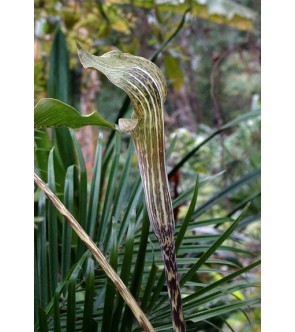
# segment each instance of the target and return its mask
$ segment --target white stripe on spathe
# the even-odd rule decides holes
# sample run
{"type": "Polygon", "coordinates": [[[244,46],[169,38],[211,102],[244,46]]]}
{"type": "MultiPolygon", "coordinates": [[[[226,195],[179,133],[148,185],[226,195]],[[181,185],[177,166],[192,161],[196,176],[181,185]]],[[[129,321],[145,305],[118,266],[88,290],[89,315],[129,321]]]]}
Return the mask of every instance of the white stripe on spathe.
{"type": "MultiPolygon", "coordinates": [[[[159,182],[163,183],[167,179],[163,179],[161,169],[162,165],[160,165],[161,156],[160,155],[160,139],[162,139],[163,135],[159,136],[159,127],[158,120],[159,116],[157,110],[157,109],[153,95],[150,93],[150,89],[139,79],[128,71],[128,74],[136,80],[137,80],[140,85],[146,90],[149,96],[153,106],[155,126],[154,127],[156,131],[156,152],[158,156],[157,171],[157,177],[155,177],[154,170],[153,166],[150,170],[153,174],[152,179],[152,183],[154,198],[156,198],[155,190],[155,178],[159,179],[159,182]]],[[[162,211],[162,218],[158,213],[157,209],[157,217],[160,217],[167,228],[169,223],[169,218],[167,212],[167,207],[165,203],[163,186],[158,186],[161,192],[160,196],[162,211]]],[[[143,97],[148,107],[150,115],[150,131],[153,129],[152,123],[152,114],[150,106],[144,94],[139,90],[143,97]]],[[[153,151],[154,142],[152,132],[150,132],[150,144],[152,151],[153,151]]],[[[142,70],[147,76],[151,78],[157,88],[160,88],[158,86],[148,73],[142,70]]],[[[163,133],[164,127],[160,128],[163,133]]],[[[161,142],[163,146],[163,152],[164,150],[164,146],[163,142],[161,142]]],[[[161,114],[162,109],[158,110],[161,114]]],[[[158,91],[162,100],[161,95],[159,90],[158,91]]],[[[157,205],[155,203],[155,208],[157,205]]],[[[158,106],[161,107],[161,105],[158,106]]]]}
{"type": "MultiPolygon", "coordinates": [[[[148,108],[149,115],[150,119],[150,147],[153,155],[154,149],[158,156],[158,161],[161,161],[160,150],[159,134],[158,129],[159,128],[158,121],[158,117],[157,110],[154,99],[149,90],[147,86],[140,80],[135,76],[128,71],[127,73],[136,80],[137,80],[140,85],[144,87],[147,92],[149,96],[153,106],[154,114],[155,125],[154,127],[156,131],[156,149],[153,148],[154,144],[153,136],[151,131],[153,127],[152,116],[150,105],[144,94],[138,89],[143,97],[148,108]]],[[[166,211],[166,207],[164,197],[163,186],[158,186],[161,192],[160,196],[162,208],[163,215],[159,214],[157,207],[156,201],[155,204],[156,213],[158,218],[163,221],[166,227],[168,226],[168,216],[166,211]]],[[[156,178],[154,173],[154,169],[155,168],[151,167],[152,177],[152,188],[155,199],[156,195],[155,190],[156,186],[155,182],[156,178]]],[[[159,162],[157,164],[157,179],[159,176],[159,180],[162,184],[163,179],[162,178],[161,166],[159,162]]],[[[159,111],[162,112],[162,110],[159,111]]]]}

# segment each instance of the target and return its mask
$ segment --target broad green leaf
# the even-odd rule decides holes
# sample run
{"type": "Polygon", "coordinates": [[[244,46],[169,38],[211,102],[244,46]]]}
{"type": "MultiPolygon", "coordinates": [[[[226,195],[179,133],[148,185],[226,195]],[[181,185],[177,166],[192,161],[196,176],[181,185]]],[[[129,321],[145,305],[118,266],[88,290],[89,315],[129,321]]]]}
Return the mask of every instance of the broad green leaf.
{"type": "Polygon", "coordinates": [[[46,98],[39,101],[35,107],[34,112],[34,124],[35,128],[58,127],[67,127],[75,129],[88,125],[92,125],[109,128],[114,130],[115,126],[105,120],[96,112],[84,116],[80,114],[77,110],[59,100],[51,98],[46,98]]]}

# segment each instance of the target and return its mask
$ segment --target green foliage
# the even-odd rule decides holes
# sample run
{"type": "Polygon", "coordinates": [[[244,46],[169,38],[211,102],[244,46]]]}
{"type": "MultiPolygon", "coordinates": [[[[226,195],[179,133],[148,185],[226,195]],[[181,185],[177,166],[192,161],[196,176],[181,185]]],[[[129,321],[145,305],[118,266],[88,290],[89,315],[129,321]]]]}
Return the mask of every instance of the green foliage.
{"type": "MultiPolygon", "coordinates": [[[[247,7],[259,12],[259,5],[251,1],[238,5],[233,1],[156,2],[152,1],[84,1],[76,4],[46,0],[41,2],[35,1],[35,101],[48,97],[60,99],[58,109],[65,113],[67,121],[73,121],[71,114],[84,124],[86,116],[95,110],[111,123],[117,123],[117,119],[130,113],[129,100],[102,77],[95,78],[83,72],[77,64],[75,40],[91,46],[96,55],[115,49],[151,58],[166,72],[168,80],[167,121],[171,145],[167,154],[176,220],[177,257],[180,274],[184,281],[181,288],[188,331],[260,331],[259,283],[260,185],[260,121],[257,103],[260,94],[259,75],[260,34],[256,14],[247,7]],[[187,105],[198,130],[178,128],[188,126],[193,121],[182,122],[185,113],[177,114],[179,99],[184,109],[187,105]],[[217,125],[216,100],[220,105],[222,125],[217,125]],[[236,222],[248,201],[251,205],[240,220],[236,222]],[[215,101],[211,92],[212,84],[215,89],[215,101]],[[257,105],[249,112],[250,104],[257,105]],[[86,99],[93,93],[93,100],[86,99]]],[[[90,162],[85,157],[84,142],[79,144],[81,132],[58,128],[53,130],[35,129],[35,154],[36,170],[62,200],[84,228],[99,245],[133,294],[157,331],[170,331],[172,325],[161,255],[146,214],[142,187],[134,155],[134,148],[127,135],[120,137],[106,133],[93,131],[94,147],[90,162]]],[[[122,299],[107,279],[103,271],[91,257],[83,243],[66,226],[65,221],[38,190],[35,196],[35,331],[103,331],[108,321],[112,324],[106,328],[112,331],[141,331],[122,299]],[[110,304],[107,313],[105,303],[110,304]]]]}
{"type": "MultiPolygon", "coordinates": [[[[121,144],[118,136],[112,145],[107,147],[100,141],[95,158],[95,168],[90,186],[94,189],[86,195],[91,198],[87,200],[81,187],[85,173],[79,145],[74,145],[80,158],[74,166],[78,174],[78,183],[74,182],[73,167],[69,168],[65,179],[64,202],[84,226],[86,221],[79,219],[81,200],[87,201],[88,231],[91,230],[93,239],[101,238],[100,247],[106,254],[138,301],[146,310],[148,316],[156,331],[170,330],[171,324],[167,294],[162,288],[163,265],[156,239],[151,231],[144,207],[143,195],[134,195],[131,188],[138,192],[138,171],[132,169],[131,158],[133,154],[132,144],[127,155],[121,144]],[[118,163],[126,165],[114,174],[114,169],[118,163]],[[106,175],[97,182],[97,175],[98,170],[106,175]],[[106,208],[112,207],[117,202],[107,215],[106,208]],[[113,157],[108,159],[108,148],[113,157]],[[129,175],[137,173],[135,178],[129,175]],[[78,196],[73,200],[73,193],[78,196]],[[110,191],[110,185],[115,187],[110,191]],[[94,217],[89,216],[95,212],[94,217]],[[133,209],[136,213],[130,213],[133,209]],[[93,190],[98,191],[95,195],[93,190]],[[119,203],[121,208],[117,209],[119,203]]],[[[71,329],[75,331],[97,329],[103,331],[102,327],[103,321],[112,321],[117,331],[122,331],[128,326],[134,331],[140,331],[118,294],[108,282],[101,268],[89,258],[87,251],[82,256],[78,256],[79,241],[70,235],[58,213],[54,215],[49,204],[40,193],[39,208],[35,215],[40,216],[36,225],[36,255],[38,282],[36,303],[39,313],[36,318],[36,331],[50,330],[55,326],[57,330],[71,329]],[[46,269],[52,274],[57,268],[63,273],[47,278],[46,269]],[[56,233],[46,232],[46,224],[50,227],[56,224],[56,233]],[[57,253],[57,248],[61,248],[61,255],[57,253]],[[106,304],[111,307],[106,311],[106,304]],[[48,251],[43,251],[48,245],[48,251]]],[[[194,216],[197,191],[195,191],[194,198],[190,209],[184,219],[179,219],[176,229],[178,248],[178,260],[183,281],[184,309],[188,327],[198,330],[198,326],[214,324],[214,316],[226,321],[231,312],[242,312],[248,316],[252,312],[248,310],[259,303],[258,294],[253,290],[259,285],[256,274],[244,274],[257,266],[257,262],[241,268],[243,261],[255,260],[251,251],[245,249],[240,241],[240,235],[236,227],[246,219],[241,216],[226,232],[207,233],[206,227],[226,225],[232,218],[215,218],[199,219],[210,212],[211,206],[194,216]],[[234,296],[239,291],[243,296],[239,299],[234,296]]],[[[202,177],[196,190],[203,191],[211,182],[202,177]]],[[[51,165],[49,169],[51,187],[54,191],[54,169],[51,165]]],[[[193,192],[189,189],[182,192],[180,196],[187,200],[193,192]]],[[[53,164],[53,152],[50,153],[49,165],[53,164]]],[[[175,208],[182,200],[178,198],[174,203],[175,208]]]]}

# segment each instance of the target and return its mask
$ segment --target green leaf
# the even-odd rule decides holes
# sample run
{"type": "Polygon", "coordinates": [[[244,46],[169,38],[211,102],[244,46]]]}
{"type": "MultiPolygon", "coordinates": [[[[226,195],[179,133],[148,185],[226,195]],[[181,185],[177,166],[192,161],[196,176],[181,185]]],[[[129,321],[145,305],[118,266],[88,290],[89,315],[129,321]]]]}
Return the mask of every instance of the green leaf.
{"type": "MultiPolygon", "coordinates": [[[[87,228],[87,174],[85,162],[82,151],[77,139],[73,130],[69,130],[76,150],[79,164],[79,218],[78,220],[82,228],[86,230],[87,228]]],[[[78,239],[77,248],[77,257],[80,258],[87,248],[86,247],[82,240],[78,239]]]]}
{"type": "Polygon", "coordinates": [[[59,299],[59,295],[58,293],[53,297],[54,305],[54,314],[53,312],[54,320],[54,332],[60,332],[61,330],[60,314],[59,299]]]}
{"type": "Polygon", "coordinates": [[[93,317],[93,310],[94,298],[95,288],[94,290],[95,283],[94,266],[94,262],[92,258],[88,258],[86,271],[86,275],[85,296],[84,306],[83,317],[83,321],[82,332],[89,332],[93,331],[92,327],[93,317]]]}
{"type": "MultiPolygon", "coordinates": [[[[48,200],[48,228],[49,250],[49,273],[50,291],[51,297],[53,297],[58,283],[58,228],[57,211],[54,205],[48,200]]],[[[55,183],[54,160],[53,161],[54,154],[54,149],[53,147],[49,154],[48,167],[48,185],[52,192],[55,192],[55,183]]]]}
{"type": "Polygon", "coordinates": [[[39,308],[39,321],[40,331],[44,332],[48,332],[48,326],[47,319],[45,311],[41,308],[39,308]]]}
{"type": "MultiPolygon", "coordinates": [[[[48,90],[48,97],[58,99],[66,103],[70,103],[70,77],[69,58],[69,54],[65,37],[59,26],[58,25],[54,38],[50,54],[49,65],[48,90]]],[[[58,157],[59,161],[63,166],[63,177],[66,170],[70,165],[74,164],[74,150],[70,134],[68,128],[53,129],[53,140],[56,147],[55,153],[58,157]]],[[[60,182],[61,190],[63,189],[63,183],[60,182]]]]}
{"type": "Polygon", "coordinates": [[[195,293],[184,298],[183,302],[185,306],[185,303],[190,302],[196,298],[200,297],[201,295],[205,294],[214,289],[215,289],[221,285],[226,283],[243,274],[257,266],[261,264],[260,260],[257,261],[230,274],[225,277],[214,282],[204,287],[200,290],[195,293]]]}
{"type": "Polygon", "coordinates": [[[143,189],[141,184],[141,180],[142,179],[138,178],[133,187],[133,189],[128,202],[122,222],[120,224],[119,236],[118,241],[121,242],[128,227],[128,223],[133,210],[137,207],[136,206],[142,197],[142,193],[143,189]]]}
{"type": "MultiPolygon", "coordinates": [[[[116,293],[115,287],[114,286],[112,282],[108,279],[107,278],[106,284],[106,288],[104,306],[104,311],[102,323],[102,331],[109,332],[111,331],[111,324],[113,310],[114,300],[116,293]]],[[[117,229],[115,220],[114,219],[110,226],[111,228],[111,236],[112,240],[110,254],[110,264],[116,272],[117,270],[118,251],[117,236],[117,229]]]]}
{"type": "Polygon", "coordinates": [[[43,181],[47,182],[47,166],[49,153],[52,147],[52,145],[47,132],[45,129],[36,129],[34,130],[35,152],[35,161],[37,165],[38,172],[43,181]]]}
{"type": "Polygon", "coordinates": [[[75,332],[76,316],[76,281],[72,279],[69,281],[68,288],[67,308],[67,332],[75,332]]]}
{"type": "Polygon", "coordinates": [[[233,303],[221,306],[216,307],[216,308],[204,310],[187,317],[187,319],[190,319],[194,321],[207,319],[225,314],[244,307],[256,304],[260,302],[260,301],[259,297],[255,299],[244,301],[238,301],[235,303],[233,303]]]}
{"type": "Polygon", "coordinates": [[[122,209],[123,201],[124,201],[128,183],[127,179],[128,179],[131,167],[130,168],[134,152],[134,145],[132,141],[130,141],[129,146],[127,157],[126,162],[125,160],[123,171],[122,169],[121,179],[118,188],[115,201],[114,202],[112,215],[114,216],[116,220],[118,220],[120,216],[122,209]]]}
{"type": "Polygon", "coordinates": [[[47,251],[46,234],[47,236],[46,227],[46,205],[45,194],[41,191],[40,195],[38,207],[38,215],[43,219],[38,223],[37,236],[37,248],[38,272],[39,280],[38,278],[39,286],[39,304],[41,308],[45,309],[48,302],[48,291],[49,289],[47,271],[48,271],[47,264],[47,251]]]}
{"type": "Polygon", "coordinates": [[[114,130],[115,126],[105,120],[96,112],[83,116],[75,109],[69,105],[59,100],[51,98],[46,98],[39,101],[35,107],[34,112],[34,124],[35,128],[58,127],[66,127],[76,129],[88,125],[94,125],[109,128],[114,130]]]}
{"type": "Polygon", "coordinates": [[[98,232],[98,245],[100,248],[103,244],[104,250],[105,255],[108,249],[109,243],[109,237],[106,237],[106,233],[107,227],[111,225],[110,217],[111,213],[111,207],[114,202],[114,196],[116,181],[117,174],[119,163],[120,152],[121,144],[121,135],[116,132],[115,151],[114,149],[113,159],[109,175],[107,187],[101,219],[98,232]]]}
{"type": "MultiPolygon", "coordinates": [[[[71,253],[72,233],[72,229],[65,219],[63,223],[62,238],[62,253],[61,266],[62,280],[66,276],[69,269],[71,265],[71,253]]],[[[68,210],[73,214],[74,210],[74,167],[73,165],[68,168],[66,175],[65,183],[64,198],[64,203],[68,210]]]]}
{"type": "MultiPolygon", "coordinates": [[[[56,302],[55,296],[58,297],[68,285],[70,281],[71,280],[75,280],[77,279],[80,272],[81,272],[82,266],[85,260],[90,256],[90,252],[86,251],[79,260],[78,262],[73,265],[64,280],[60,283],[58,285],[55,291],[55,295],[51,300],[47,306],[44,312],[44,313],[48,318],[52,312],[52,310],[55,310],[54,305],[55,307],[55,300],[56,302]]],[[[37,331],[43,332],[42,326],[42,322],[39,323],[41,324],[36,324],[35,327],[35,332],[39,332],[37,331]]]]}
{"type": "Polygon", "coordinates": [[[39,285],[39,281],[40,279],[38,273],[38,266],[36,248],[36,244],[34,247],[34,323],[37,324],[38,322],[39,317],[38,312],[40,295],[39,285]]]}
{"type": "Polygon", "coordinates": [[[177,252],[180,246],[183,239],[189,223],[190,223],[196,204],[198,194],[199,184],[199,176],[197,176],[194,193],[188,211],[184,220],[180,228],[176,238],[175,244],[176,252],[177,252]]]}
{"type": "MultiPolygon", "coordinates": [[[[144,292],[142,298],[141,304],[141,308],[145,311],[149,300],[150,299],[153,287],[155,285],[158,268],[159,267],[155,264],[154,257],[153,258],[152,265],[150,271],[149,276],[147,280],[144,292]]],[[[165,283],[165,276],[163,279],[165,283]]]]}
{"type": "Polygon", "coordinates": [[[255,170],[255,171],[248,174],[232,184],[225,188],[215,195],[202,205],[195,211],[193,215],[193,219],[195,219],[203,213],[208,210],[208,208],[214,204],[215,204],[227,195],[232,192],[235,191],[250,182],[253,181],[259,177],[261,173],[260,170],[255,170]]]}
{"type": "MultiPolygon", "coordinates": [[[[74,264],[71,268],[67,275],[61,283],[57,286],[55,295],[60,297],[61,292],[67,287],[70,282],[70,281],[77,280],[78,277],[82,269],[82,266],[85,260],[90,256],[90,251],[86,251],[82,256],[77,263],[74,264]]],[[[48,317],[51,313],[54,306],[54,299],[52,299],[46,308],[46,314],[48,317]]],[[[38,331],[38,328],[35,330],[38,331]]]]}
{"type": "Polygon", "coordinates": [[[176,144],[178,137],[179,136],[175,135],[167,151],[166,152],[166,160],[167,162],[170,158],[172,154],[176,144]]]}
{"type": "MultiPolygon", "coordinates": [[[[125,285],[128,286],[128,282],[131,271],[133,254],[134,243],[135,223],[135,212],[131,216],[128,226],[127,238],[126,240],[124,252],[124,256],[122,264],[121,272],[120,276],[125,285]]],[[[111,331],[118,331],[119,326],[122,313],[124,304],[124,299],[120,296],[118,299],[117,305],[113,315],[111,331]]]]}
{"type": "Polygon", "coordinates": [[[50,60],[48,86],[48,93],[49,97],[56,98],[60,99],[66,103],[70,103],[70,86],[69,55],[65,38],[63,33],[59,26],[56,32],[54,38],[50,55],[50,60]]]}
{"type": "MultiPolygon", "coordinates": [[[[144,268],[146,252],[148,236],[149,232],[149,226],[150,226],[147,212],[145,209],[144,216],[142,222],[142,227],[141,231],[140,244],[137,254],[137,257],[132,277],[132,281],[130,290],[135,299],[137,299],[139,294],[142,278],[144,268]]],[[[123,332],[126,327],[128,331],[132,327],[133,321],[133,316],[131,310],[126,306],[122,321],[121,329],[123,332]]]]}
{"type": "Polygon", "coordinates": [[[100,190],[101,175],[102,167],[102,159],[103,139],[103,135],[100,133],[98,137],[96,150],[94,160],[94,166],[92,172],[92,176],[90,192],[89,202],[87,214],[87,226],[86,230],[90,237],[93,238],[95,229],[97,215],[98,213],[99,198],[100,190]]]}
{"type": "Polygon", "coordinates": [[[209,249],[205,252],[203,254],[201,257],[181,279],[180,284],[183,285],[196,273],[203,263],[207,262],[206,261],[220,246],[229,236],[235,229],[239,222],[244,216],[250,204],[249,202],[246,207],[245,207],[243,211],[233,224],[225,231],[209,249]]]}

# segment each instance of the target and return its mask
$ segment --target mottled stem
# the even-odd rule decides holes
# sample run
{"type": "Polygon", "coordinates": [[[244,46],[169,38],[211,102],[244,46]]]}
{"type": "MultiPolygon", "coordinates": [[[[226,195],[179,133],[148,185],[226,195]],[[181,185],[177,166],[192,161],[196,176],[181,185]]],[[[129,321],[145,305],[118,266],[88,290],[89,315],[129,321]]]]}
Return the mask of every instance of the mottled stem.
{"type": "Polygon", "coordinates": [[[173,325],[174,331],[181,332],[186,331],[186,328],[183,313],[181,296],[178,277],[176,260],[175,251],[174,240],[171,240],[171,246],[167,246],[161,250],[162,256],[165,266],[165,271],[167,283],[168,292],[170,300],[171,310],[173,321],[173,325]]]}

